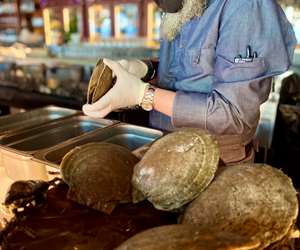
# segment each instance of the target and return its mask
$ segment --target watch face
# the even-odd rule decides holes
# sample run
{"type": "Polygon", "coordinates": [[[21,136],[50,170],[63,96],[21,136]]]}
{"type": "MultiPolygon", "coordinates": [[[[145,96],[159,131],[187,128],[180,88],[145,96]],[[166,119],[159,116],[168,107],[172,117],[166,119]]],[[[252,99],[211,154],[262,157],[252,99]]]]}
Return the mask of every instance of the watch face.
{"type": "Polygon", "coordinates": [[[152,104],[150,103],[142,103],[141,107],[145,110],[147,111],[151,111],[153,108],[152,104]]]}

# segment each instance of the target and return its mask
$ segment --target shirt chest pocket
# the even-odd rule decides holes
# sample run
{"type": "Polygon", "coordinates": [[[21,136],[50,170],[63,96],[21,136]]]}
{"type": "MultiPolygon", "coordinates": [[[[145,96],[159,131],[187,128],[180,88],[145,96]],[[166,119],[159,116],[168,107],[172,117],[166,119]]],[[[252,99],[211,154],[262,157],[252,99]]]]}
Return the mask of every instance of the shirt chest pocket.
{"type": "Polygon", "coordinates": [[[203,48],[201,49],[194,49],[186,50],[182,59],[181,63],[181,67],[183,71],[186,75],[186,77],[190,77],[195,76],[201,77],[212,74],[213,73],[215,57],[215,52],[214,48],[203,48]]]}
{"type": "Polygon", "coordinates": [[[266,60],[262,57],[253,58],[253,60],[251,61],[234,63],[227,59],[222,56],[217,56],[215,66],[215,71],[214,73],[216,77],[219,81],[228,82],[242,81],[254,79],[256,78],[264,75],[267,69],[265,61],[266,60]]]}

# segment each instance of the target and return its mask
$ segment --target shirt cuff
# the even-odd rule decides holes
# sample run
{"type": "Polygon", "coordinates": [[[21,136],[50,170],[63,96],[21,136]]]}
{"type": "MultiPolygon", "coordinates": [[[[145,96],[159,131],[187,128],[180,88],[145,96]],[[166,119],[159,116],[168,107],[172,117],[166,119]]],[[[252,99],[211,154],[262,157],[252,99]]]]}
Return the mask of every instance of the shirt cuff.
{"type": "Polygon", "coordinates": [[[178,127],[194,127],[201,128],[206,130],[206,126],[207,100],[207,94],[203,93],[189,93],[181,91],[177,91],[176,94],[173,107],[173,112],[171,120],[173,126],[178,127]]]}

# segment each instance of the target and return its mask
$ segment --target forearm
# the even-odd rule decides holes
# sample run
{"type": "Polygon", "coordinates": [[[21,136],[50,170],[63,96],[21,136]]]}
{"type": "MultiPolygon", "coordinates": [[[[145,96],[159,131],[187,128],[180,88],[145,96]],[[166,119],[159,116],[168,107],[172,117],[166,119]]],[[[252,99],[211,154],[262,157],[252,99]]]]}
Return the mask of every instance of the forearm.
{"type": "Polygon", "coordinates": [[[178,127],[196,127],[208,130],[215,134],[242,134],[247,130],[253,130],[257,124],[257,120],[259,116],[259,107],[267,98],[270,90],[271,82],[270,78],[245,82],[221,84],[217,84],[215,89],[211,93],[187,92],[180,91],[176,92],[157,88],[154,97],[154,109],[170,117],[172,121],[173,126],[178,127]]]}
{"type": "Polygon", "coordinates": [[[259,107],[268,97],[271,85],[271,78],[257,80],[233,83],[221,84],[217,84],[212,92],[208,94],[202,93],[177,92],[174,103],[174,107],[172,117],[172,122],[175,127],[198,127],[206,129],[215,134],[243,134],[248,130],[255,129],[259,116],[259,107]]]}
{"type": "Polygon", "coordinates": [[[154,109],[166,115],[171,117],[173,112],[174,101],[175,99],[176,93],[172,91],[156,88],[155,94],[154,97],[154,109]]]}

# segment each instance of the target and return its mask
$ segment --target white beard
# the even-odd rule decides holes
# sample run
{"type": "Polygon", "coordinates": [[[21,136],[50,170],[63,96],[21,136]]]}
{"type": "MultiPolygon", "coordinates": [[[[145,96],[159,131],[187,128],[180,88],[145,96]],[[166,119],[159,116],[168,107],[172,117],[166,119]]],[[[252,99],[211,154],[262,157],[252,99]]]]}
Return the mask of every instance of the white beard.
{"type": "Polygon", "coordinates": [[[168,41],[172,41],[177,35],[180,31],[183,25],[194,17],[197,16],[201,16],[206,7],[206,0],[184,0],[183,3],[183,7],[179,12],[175,13],[166,13],[163,15],[160,30],[161,28],[161,35],[163,39],[167,39],[168,41]]]}

